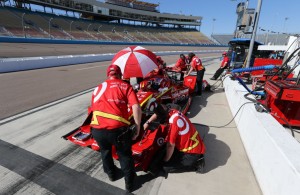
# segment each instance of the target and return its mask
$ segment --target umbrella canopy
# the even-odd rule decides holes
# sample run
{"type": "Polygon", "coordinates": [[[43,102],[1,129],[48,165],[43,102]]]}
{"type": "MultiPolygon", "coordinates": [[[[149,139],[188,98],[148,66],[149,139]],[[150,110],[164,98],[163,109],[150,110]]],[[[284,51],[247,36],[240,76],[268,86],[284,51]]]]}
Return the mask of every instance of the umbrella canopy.
{"type": "Polygon", "coordinates": [[[117,65],[120,67],[124,78],[137,77],[144,77],[150,72],[156,68],[158,68],[156,57],[156,55],[150,51],[140,46],[130,46],[118,52],[114,57],[112,61],[112,64],[117,65]]]}

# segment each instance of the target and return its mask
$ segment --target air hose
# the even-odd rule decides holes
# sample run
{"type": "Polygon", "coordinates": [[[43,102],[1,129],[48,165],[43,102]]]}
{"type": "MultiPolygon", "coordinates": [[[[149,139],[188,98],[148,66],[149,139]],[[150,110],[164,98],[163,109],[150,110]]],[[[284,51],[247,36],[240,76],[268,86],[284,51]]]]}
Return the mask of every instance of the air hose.
{"type": "MultiPolygon", "coordinates": [[[[274,65],[267,65],[265,66],[255,67],[245,68],[235,69],[231,71],[232,75],[234,73],[249,72],[261,70],[271,70],[277,67],[274,65]]],[[[251,91],[246,85],[241,78],[237,77],[236,78],[243,86],[248,92],[254,95],[266,96],[264,92],[255,91],[251,91]]]]}
{"type": "Polygon", "coordinates": [[[250,93],[254,95],[266,96],[265,95],[265,93],[263,92],[256,91],[252,91],[249,89],[241,78],[237,77],[236,79],[240,82],[238,83],[241,83],[246,90],[250,93]]]}
{"type": "Polygon", "coordinates": [[[277,66],[273,65],[268,65],[264,66],[255,67],[245,68],[241,68],[232,70],[231,73],[235,73],[248,72],[256,71],[261,70],[271,70],[275,68],[277,66]]]}

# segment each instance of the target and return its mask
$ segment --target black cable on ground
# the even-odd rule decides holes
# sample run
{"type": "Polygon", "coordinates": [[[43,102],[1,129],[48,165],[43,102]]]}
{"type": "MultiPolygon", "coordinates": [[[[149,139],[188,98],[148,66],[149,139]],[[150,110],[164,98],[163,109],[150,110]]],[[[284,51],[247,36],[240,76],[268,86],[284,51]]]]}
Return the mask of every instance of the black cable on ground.
{"type": "Polygon", "coordinates": [[[223,86],[223,83],[226,77],[231,76],[230,74],[226,74],[226,75],[219,78],[215,83],[211,85],[212,89],[213,90],[214,90],[221,86],[222,84],[223,86]],[[219,82],[221,83],[217,86],[214,86],[219,82]]]}
{"type": "Polygon", "coordinates": [[[202,124],[194,123],[194,124],[202,126],[211,127],[218,128],[222,128],[228,126],[235,118],[243,106],[250,103],[253,104],[253,102],[246,102],[240,106],[238,110],[234,116],[227,124],[220,126],[215,126],[202,124]]]}

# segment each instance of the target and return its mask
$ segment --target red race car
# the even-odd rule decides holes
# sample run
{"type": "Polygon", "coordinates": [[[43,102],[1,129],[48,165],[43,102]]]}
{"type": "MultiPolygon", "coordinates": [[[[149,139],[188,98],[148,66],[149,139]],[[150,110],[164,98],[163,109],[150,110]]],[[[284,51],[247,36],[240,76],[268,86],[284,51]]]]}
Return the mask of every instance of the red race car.
{"type": "MultiPolygon", "coordinates": [[[[185,81],[181,82],[167,75],[161,76],[157,75],[145,79],[138,85],[133,86],[137,91],[137,96],[143,111],[142,123],[146,121],[152,115],[156,103],[161,103],[178,110],[185,114],[190,106],[191,100],[191,95],[190,95],[195,87],[196,76],[191,76],[185,77],[185,81]]],[[[165,142],[165,138],[168,133],[168,129],[166,125],[157,123],[158,124],[153,124],[151,129],[141,130],[139,137],[135,141],[132,146],[132,153],[136,167],[144,171],[147,171],[152,161],[154,156],[161,148],[165,142]]],[[[94,150],[98,151],[101,149],[93,138],[90,129],[90,124],[92,116],[92,112],[88,111],[88,116],[82,125],[74,130],[63,136],[63,138],[83,147],[89,147],[94,150]]],[[[113,149],[113,158],[118,159],[115,149],[113,149]]],[[[132,113],[129,121],[133,120],[132,113]]],[[[133,113],[129,107],[128,112],[133,113]]]]}

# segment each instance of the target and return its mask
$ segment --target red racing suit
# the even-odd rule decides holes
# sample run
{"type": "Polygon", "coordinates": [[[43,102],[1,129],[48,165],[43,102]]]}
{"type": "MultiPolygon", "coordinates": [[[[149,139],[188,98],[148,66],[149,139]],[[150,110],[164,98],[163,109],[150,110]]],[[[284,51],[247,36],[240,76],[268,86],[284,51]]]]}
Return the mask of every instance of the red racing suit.
{"type": "Polygon", "coordinates": [[[129,113],[128,111],[131,106],[139,103],[137,97],[130,84],[126,83],[126,82],[119,79],[113,78],[115,79],[109,79],[104,82],[97,87],[95,89],[92,96],[91,109],[93,113],[92,120],[90,126],[94,128],[101,129],[113,129],[121,127],[130,125],[129,118],[129,113]]]}
{"type": "Polygon", "coordinates": [[[186,116],[180,112],[176,110],[171,109],[169,113],[170,118],[169,119],[170,128],[166,141],[170,143],[175,145],[176,148],[180,151],[185,153],[200,154],[204,154],[206,149],[204,144],[201,139],[199,134],[194,126],[186,116]]]}
{"type": "Polygon", "coordinates": [[[181,58],[179,58],[176,63],[174,67],[175,70],[178,71],[185,71],[186,69],[186,61],[181,58]]]}
{"type": "Polygon", "coordinates": [[[220,68],[222,68],[222,69],[226,68],[229,64],[230,59],[226,56],[225,55],[221,63],[220,68]]]}
{"type": "Polygon", "coordinates": [[[203,67],[202,62],[197,56],[194,56],[191,61],[190,64],[193,68],[195,71],[199,71],[204,69],[204,65],[203,67]]]}

